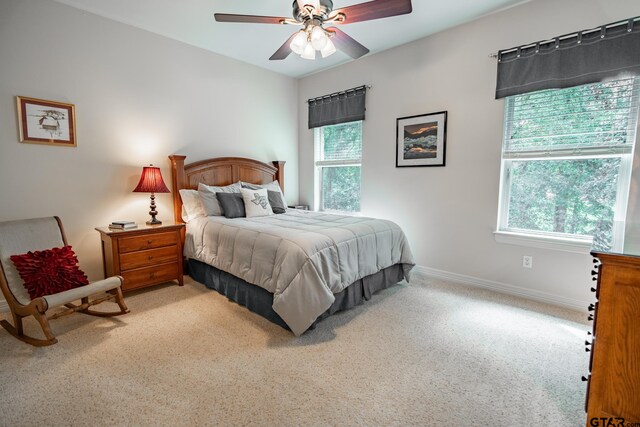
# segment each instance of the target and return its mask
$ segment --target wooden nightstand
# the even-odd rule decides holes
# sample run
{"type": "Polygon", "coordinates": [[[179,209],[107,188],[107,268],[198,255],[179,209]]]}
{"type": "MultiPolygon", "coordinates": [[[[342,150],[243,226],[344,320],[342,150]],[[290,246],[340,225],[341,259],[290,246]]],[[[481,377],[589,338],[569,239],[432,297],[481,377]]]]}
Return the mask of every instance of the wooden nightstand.
{"type": "Polygon", "coordinates": [[[103,262],[105,277],[120,275],[124,278],[123,291],[128,291],[154,285],[172,280],[177,280],[179,285],[183,286],[182,241],[181,236],[183,232],[184,224],[169,224],[155,226],[139,225],[138,228],[126,230],[113,230],[106,227],[99,227],[95,229],[101,234],[103,262]]]}

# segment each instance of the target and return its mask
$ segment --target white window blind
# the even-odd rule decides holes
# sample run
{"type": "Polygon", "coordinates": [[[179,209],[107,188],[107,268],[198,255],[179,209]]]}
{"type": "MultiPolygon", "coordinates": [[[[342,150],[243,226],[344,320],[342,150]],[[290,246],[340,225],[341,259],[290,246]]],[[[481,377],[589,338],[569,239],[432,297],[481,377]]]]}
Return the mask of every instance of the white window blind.
{"type": "Polygon", "coordinates": [[[362,152],[362,121],[323,127],[319,129],[320,137],[319,155],[316,164],[318,166],[327,165],[335,165],[360,164],[362,152]]]}
{"type": "Polygon", "coordinates": [[[585,85],[561,90],[547,90],[508,97],[506,101],[505,129],[503,151],[503,158],[552,157],[561,157],[583,155],[623,154],[632,152],[637,126],[639,92],[637,79],[628,78],[602,83],[585,85]]]}

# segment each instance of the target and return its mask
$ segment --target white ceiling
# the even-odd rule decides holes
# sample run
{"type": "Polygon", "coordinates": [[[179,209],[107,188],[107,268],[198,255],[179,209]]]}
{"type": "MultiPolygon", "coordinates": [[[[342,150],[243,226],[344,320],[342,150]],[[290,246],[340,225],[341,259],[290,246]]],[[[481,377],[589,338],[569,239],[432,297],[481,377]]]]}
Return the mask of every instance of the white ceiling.
{"type": "MultiPolygon", "coordinates": [[[[293,0],[55,0],[68,5],[233,58],[293,77],[300,77],[353,60],[341,51],[327,58],[310,61],[293,54],[283,61],[268,61],[270,57],[298,27],[283,25],[224,23],[215,22],[213,12],[291,17],[293,0]]],[[[369,55],[418,39],[496,11],[522,3],[529,0],[413,0],[413,13],[406,15],[341,26],[342,30],[370,49],[369,55]]],[[[359,3],[367,0],[334,0],[334,9],[359,3]]]]}

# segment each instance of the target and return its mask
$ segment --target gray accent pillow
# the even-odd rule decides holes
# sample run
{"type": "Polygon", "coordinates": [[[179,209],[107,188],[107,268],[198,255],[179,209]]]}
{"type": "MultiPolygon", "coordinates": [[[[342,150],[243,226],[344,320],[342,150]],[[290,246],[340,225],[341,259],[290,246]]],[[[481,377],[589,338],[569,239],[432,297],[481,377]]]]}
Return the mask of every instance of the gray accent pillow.
{"type": "Polygon", "coordinates": [[[274,214],[281,214],[286,212],[286,206],[282,203],[282,198],[279,192],[275,191],[268,190],[268,200],[274,214]]]}
{"type": "Polygon", "coordinates": [[[221,206],[225,217],[228,218],[233,218],[244,217],[246,216],[243,197],[242,197],[241,193],[227,193],[219,192],[215,194],[221,206]]]}
{"type": "Polygon", "coordinates": [[[198,186],[198,190],[205,213],[208,216],[221,216],[225,214],[215,194],[220,192],[227,193],[239,192],[241,186],[239,182],[226,186],[218,187],[220,186],[211,186],[201,183],[198,186]]]}

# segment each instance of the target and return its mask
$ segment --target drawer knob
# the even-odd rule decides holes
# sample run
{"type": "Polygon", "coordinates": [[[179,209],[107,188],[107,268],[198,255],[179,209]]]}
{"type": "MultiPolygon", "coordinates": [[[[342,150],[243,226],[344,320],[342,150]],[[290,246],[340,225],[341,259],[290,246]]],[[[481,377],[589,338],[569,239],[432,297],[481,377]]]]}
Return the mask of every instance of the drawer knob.
{"type": "Polygon", "coordinates": [[[156,277],[155,272],[151,272],[153,273],[150,273],[150,278],[153,279],[156,277]]]}
{"type": "Polygon", "coordinates": [[[591,286],[591,290],[590,288],[591,292],[595,292],[594,293],[596,292],[596,288],[592,287],[591,286]]]}
{"type": "Polygon", "coordinates": [[[599,273],[595,270],[592,270],[591,273],[591,275],[595,275],[594,276],[598,274],[599,273]]]}
{"type": "Polygon", "coordinates": [[[591,321],[595,318],[594,317],[591,313],[588,317],[588,320],[591,321]]]}
{"type": "Polygon", "coordinates": [[[589,380],[584,376],[583,377],[582,375],[581,380],[585,382],[589,380]]]}
{"type": "Polygon", "coordinates": [[[148,256],[148,260],[151,261],[153,258],[153,256],[148,256]]]}
{"type": "Polygon", "coordinates": [[[590,311],[593,311],[595,309],[595,305],[594,304],[590,304],[588,307],[589,312],[590,311]]]}
{"type": "Polygon", "coordinates": [[[149,245],[152,244],[153,240],[149,239],[148,241],[147,239],[147,242],[149,245]]]}

